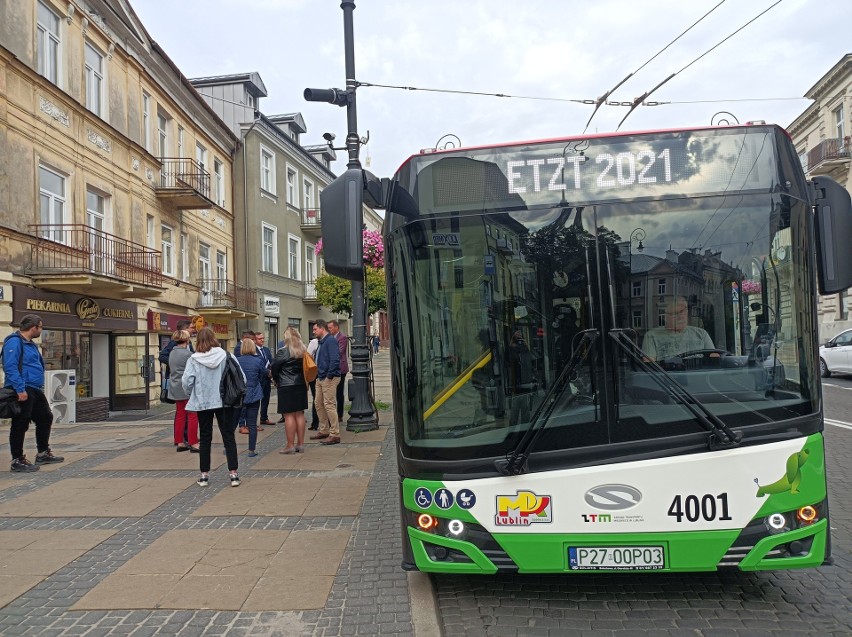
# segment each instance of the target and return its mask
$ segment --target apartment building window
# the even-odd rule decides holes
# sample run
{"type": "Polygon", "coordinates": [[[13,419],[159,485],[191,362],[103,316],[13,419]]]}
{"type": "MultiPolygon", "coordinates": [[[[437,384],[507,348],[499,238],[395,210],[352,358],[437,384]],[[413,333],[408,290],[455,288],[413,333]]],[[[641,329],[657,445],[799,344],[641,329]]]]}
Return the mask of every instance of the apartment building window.
{"type": "Polygon", "coordinates": [[[666,279],[662,278],[658,280],[658,294],[663,295],[667,294],[666,293],[666,279]]]}
{"type": "Polygon", "coordinates": [[[221,206],[224,206],[225,202],[224,168],[224,164],[217,159],[214,159],[215,196],[216,198],[216,203],[221,206]]]}
{"type": "Polygon", "coordinates": [[[304,209],[306,210],[314,208],[314,198],[313,183],[308,180],[304,180],[303,185],[303,195],[304,209]]]}
{"type": "Polygon", "coordinates": [[[227,282],[228,278],[227,273],[227,266],[226,255],[224,252],[217,250],[216,255],[217,278],[218,288],[219,292],[225,292],[227,288],[227,282]]]}
{"type": "Polygon", "coordinates": [[[635,329],[642,329],[642,310],[634,310],[632,313],[632,327],[635,329]]]}
{"type": "Polygon", "coordinates": [[[98,116],[103,116],[104,64],[104,55],[88,42],[87,42],[85,46],[86,99],[86,105],[91,112],[98,116]]]}
{"type": "Polygon", "coordinates": [[[288,277],[292,279],[300,280],[299,264],[300,248],[300,239],[292,235],[288,235],[288,277]]]}
{"type": "Polygon", "coordinates": [[[174,229],[167,225],[161,224],[161,247],[163,266],[163,274],[170,276],[174,276],[175,272],[175,262],[174,229]]]}
{"type": "Polygon", "coordinates": [[[154,217],[151,215],[146,215],[146,244],[149,248],[153,249],[155,245],[154,226],[154,217]]]}
{"type": "Polygon", "coordinates": [[[264,223],[262,225],[262,270],[269,273],[277,274],[277,227],[264,223]]]}
{"type": "Polygon", "coordinates": [[[834,116],[836,132],[838,141],[842,144],[845,137],[845,133],[844,114],[843,107],[842,105],[834,111],[834,116]]]}
{"type": "Polygon", "coordinates": [[[86,225],[89,227],[99,231],[105,231],[105,197],[90,189],[87,189],[86,225]]]}
{"type": "Polygon", "coordinates": [[[808,168],[808,163],[807,152],[803,150],[803,151],[799,152],[798,155],[803,171],[807,172],[808,168]]]}
{"type": "Polygon", "coordinates": [[[41,236],[50,240],[64,243],[64,233],[60,225],[65,223],[66,215],[66,181],[64,176],[40,165],[39,170],[40,202],[40,223],[48,227],[42,229],[41,236]]]}
{"type": "Polygon", "coordinates": [[[59,68],[61,57],[60,20],[58,16],[42,2],[38,2],[37,21],[37,55],[38,73],[58,86],[60,73],[59,68]]]}
{"type": "Polygon", "coordinates": [[[201,292],[201,302],[202,306],[211,305],[213,297],[211,288],[212,278],[212,272],[210,256],[210,246],[202,242],[199,242],[199,269],[201,292]]]}
{"type": "Polygon", "coordinates": [[[305,244],[305,281],[313,283],[316,279],[316,263],[315,246],[312,244],[305,244]]]}
{"type": "Polygon", "coordinates": [[[183,126],[178,126],[177,145],[177,158],[184,158],[184,134],[185,132],[183,126]]]}
{"type": "Polygon", "coordinates": [[[143,126],[143,144],[145,149],[149,152],[151,152],[151,141],[150,120],[151,98],[147,93],[143,92],[142,124],[143,126]]]}
{"type": "Polygon", "coordinates": [[[287,203],[293,206],[297,206],[298,198],[297,200],[296,185],[297,175],[296,171],[288,167],[287,170],[287,203]]]}
{"type": "Polygon", "coordinates": [[[850,290],[849,289],[842,291],[839,295],[839,300],[840,320],[848,320],[850,316],[850,290]]]}
{"type": "Polygon", "coordinates": [[[301,318],[295,317],[289,317],[287,320],[288,327],[292,327],[298,331],[302,330],[301,329],[301,318]]]}
{"type": "Polygon", "coordinates": [[[169,119],[167,115],[159,111],[157,118],[158,136],[158,144],[159,156],[161,160],[169,156],[168,153],[168,139],[169,119]]]}
{"type": "Polygon", "coordinates": [[[197,142],[196,145],[196,157],[197,161],[202,169],[204,168],[207,162],[207,149],[201,144],[197,142]]]}
{"type": "Polygon", "coordinates": [[[262,145],[260,147],[260,167],[261,189],[271,194],[276,194],[275,171],[275,153],[262,145]]]}
{"type": "Polygon", "coordinates": [[[181,273],[181,279],[184,281],[188,281],[189,277],[188,242],[188,235],[185,233],[181,233],[180,238],[181,273]]]}
{"type": "Polygon", "coordinates": [[[666,327],[666,310],[664,306],[660,306],[658,309],[658,327],[666,327]]]}
{"type": "Polygon", "coordinates": [[[642,285],[641,281],[632,281],[632,297],[640,297],[642,294],[642,285]]]}

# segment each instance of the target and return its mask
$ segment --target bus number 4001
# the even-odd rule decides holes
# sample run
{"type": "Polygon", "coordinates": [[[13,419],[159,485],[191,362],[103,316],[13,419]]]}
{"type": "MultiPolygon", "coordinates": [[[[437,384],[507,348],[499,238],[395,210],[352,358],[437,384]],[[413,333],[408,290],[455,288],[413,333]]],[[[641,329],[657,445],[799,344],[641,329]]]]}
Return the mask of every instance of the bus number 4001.
{"type": "Polygon", "coordinates": [[[708,494],[702,496],[692,495],[684,496],[676,495],[668,511],[668,515],[675,518],[678,523],[682,522],[684,517],[689,522],[695,522],[702,518],[706,521],[732,521],[728,508],[728,493],[722,493],[715,496],[708,494]]]}

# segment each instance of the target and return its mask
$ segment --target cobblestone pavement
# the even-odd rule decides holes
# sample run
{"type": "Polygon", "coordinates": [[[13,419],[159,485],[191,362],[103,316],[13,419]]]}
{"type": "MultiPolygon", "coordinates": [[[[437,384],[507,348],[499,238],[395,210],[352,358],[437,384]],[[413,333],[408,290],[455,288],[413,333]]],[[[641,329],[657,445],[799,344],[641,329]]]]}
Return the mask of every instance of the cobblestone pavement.
{"type": "MultiPolygon", "coordinates": [[[[718,573],[671,575],[507,576],[487,577],[433,575],[445,636],[488,637],[647,635],[697,637],[760,636],[852,635],[852,497],[852,472],[849,461],[852,456],[852,429],[826,426],[834,565],[817,569],[756,573],[718,573]]],[[[827,416],[841,419],[840,410],[830,412],[827,404],[827,416]]]]}
{"type": "MultiPolygon", "coordinates": [[[[339,467],[332,472],[344,491],[347,478],[368,476],[370,480],[360,515],[347,517],[193,516],[193,512],[227,488],[223,466],[213,472],[208,489],[187,488],[141,517],[7,517],[0,519],[0,534],[10,531],[81,530],[110,532],[109,537],[59,569],[0,609],[0,635],[67,636],[128,635],[146,637],[154,635],[260,637],[315,635],[321,637],[341,635],[413,634],[407,575],[400,569],[401,556],[395,444],[392,430],[381,442],[354,443],[350,446],[380,447],[381,452],[372,473],[339,467]],[[75,611],[70,608],[110,575],[166,533],[176,529],[239,529],[309,531],[347,530],[351,535],[324,608],[289,612],[275,611],[168,610],[164,609],[75,611]]],[[[55,471],[43,471],[22,477],[18,474],[0,474],[0,508],[19,497],[70,479],[108,479],[196,478],[196,471],[92,471],[96,466],[138,447],[158,445],[173,454],[172,446],[162,440],[170,435],[171,425],[162,420],[142,422],[138,424],[161,429],[156,437],[143,436],[139,445],[93,453],[55,471]]],[[[316,471],[252,471],[253,465],[283,446],[283,425],[257,445],[261,456],[252,460],[240,455],[240,473],[245,485],[254,478],[316,477],[316,471]]],[[[311,563],[293,562],[290,575],[297,577],[311,573],[311,563]]],[[[382,412],[381,419],[387,427],[389,412],[382,412]]],[[[0,577],[6,565],[0,563],[0,577]]],[[[188,464],[198,463],[195,455],[188,464]]]]}

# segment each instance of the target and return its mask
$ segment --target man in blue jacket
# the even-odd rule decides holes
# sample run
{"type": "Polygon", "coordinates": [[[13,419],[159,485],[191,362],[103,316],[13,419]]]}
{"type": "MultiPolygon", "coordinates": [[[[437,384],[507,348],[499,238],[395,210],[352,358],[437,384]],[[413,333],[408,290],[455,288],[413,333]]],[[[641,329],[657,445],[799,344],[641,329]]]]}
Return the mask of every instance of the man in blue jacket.
{"type": "Polygon", "coordinates": [[[337,416],[336,391],[337,386],[340,381],[340,362],[338,342],[329,332],[328,324],[325,320],[319,319],[314,324],[314,335],[319,342],[315,360],[318,371],[315,400],[317,415],[319,419],[319,431],[311,439],[320,440],[320,444],[331,445],[340,443],[339,420],[337,416]]]}
{"type": "Polygon", "coordinates": [[[49,445],[49,441],[53,416],[44,392],[45,376],[44,362],[38,347],[32,340],[40,337],[43,327],[42,319],[37,315],[26,315],[21,320],[20,329],[6,338],[3,345],[3,364],[5,376],[5,387],[13,388],[17,393],[21,409],[19,414],[11,419],[11,425],[9,437],[12,459],[11,472],[36,472],[41,464],[64,462],[64,458],[53,454],[49,445]],[[35,422],[36,430],[37,453],[34,464],[26,459],[23,449],[25,437],[31,420],[35,422]]]}

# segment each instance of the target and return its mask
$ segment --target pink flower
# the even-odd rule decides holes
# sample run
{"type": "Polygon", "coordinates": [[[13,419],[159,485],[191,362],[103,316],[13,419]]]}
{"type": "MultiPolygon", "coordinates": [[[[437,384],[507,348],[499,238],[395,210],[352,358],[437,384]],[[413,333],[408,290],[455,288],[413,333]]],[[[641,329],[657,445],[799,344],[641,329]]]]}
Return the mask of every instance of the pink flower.
{"type": "MultiPolygon", "coordinates": [[[[363,230],[363,254],[365,265],[375,268],[384,268],[384,248],[382,238],[380,232],[369,230],[363,230]]],[[[318,255],[322,254],[323,246],[323,242],[321,238],[315,245],[314,253],[318,255]]]]}

